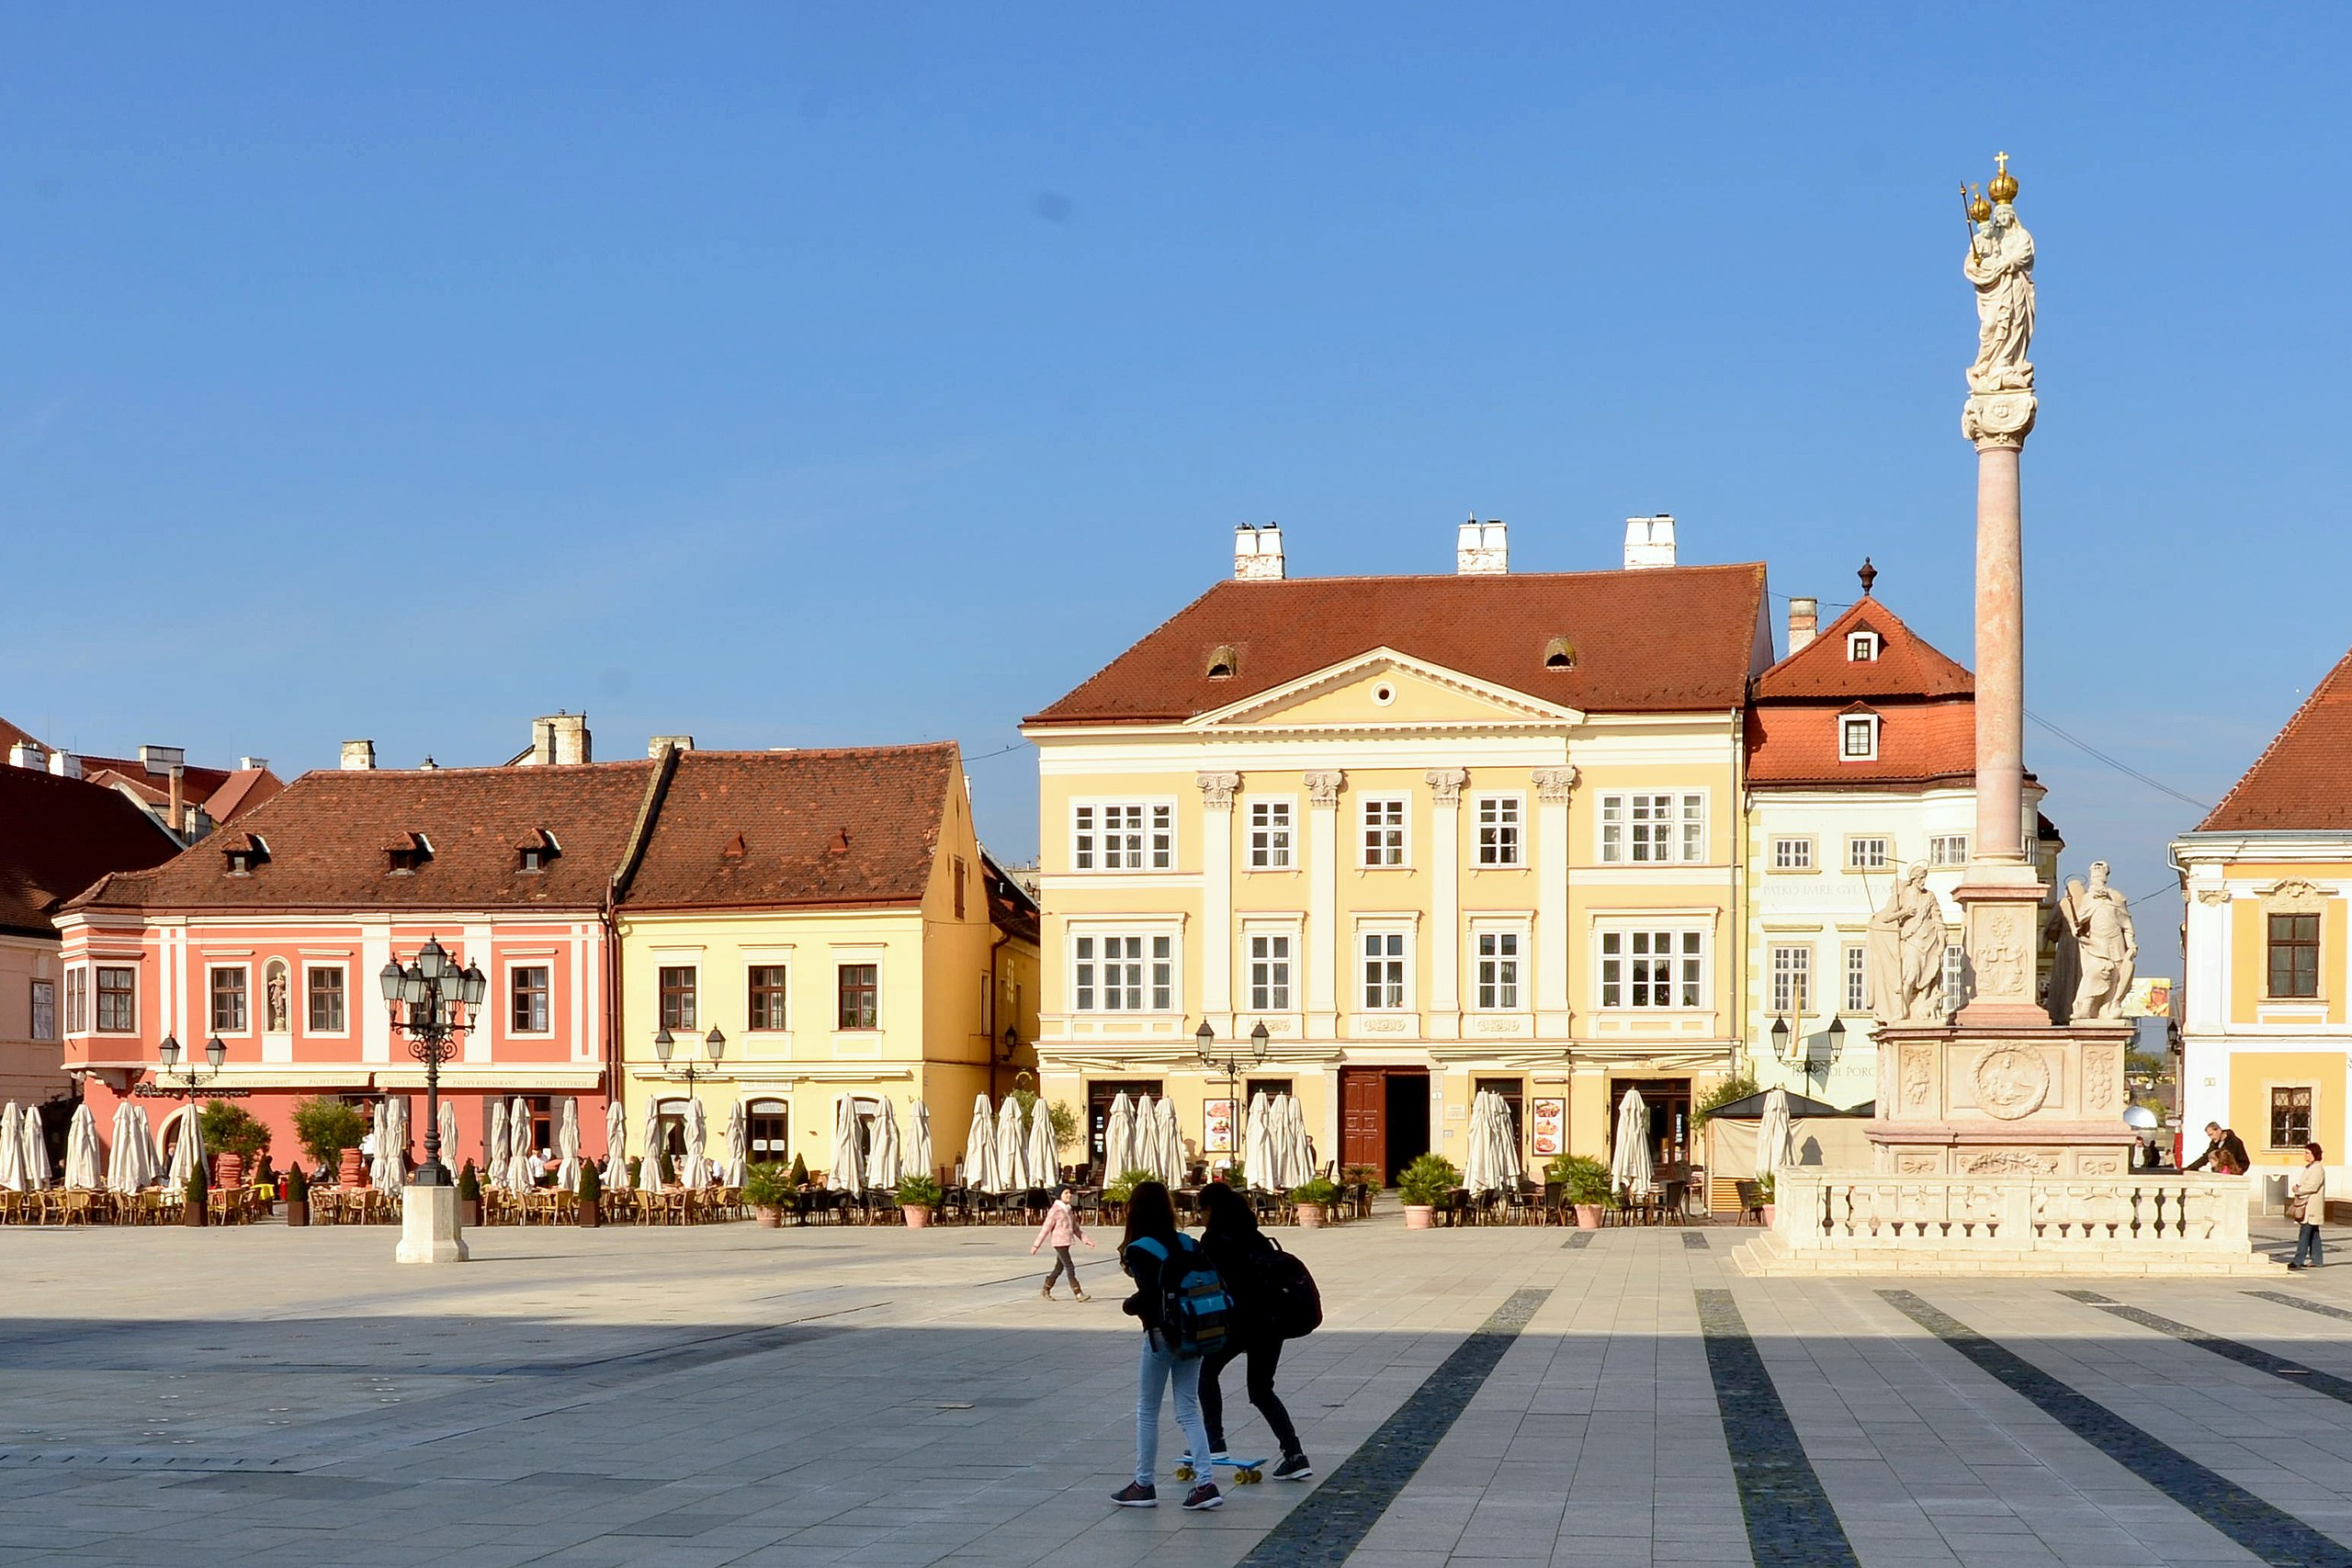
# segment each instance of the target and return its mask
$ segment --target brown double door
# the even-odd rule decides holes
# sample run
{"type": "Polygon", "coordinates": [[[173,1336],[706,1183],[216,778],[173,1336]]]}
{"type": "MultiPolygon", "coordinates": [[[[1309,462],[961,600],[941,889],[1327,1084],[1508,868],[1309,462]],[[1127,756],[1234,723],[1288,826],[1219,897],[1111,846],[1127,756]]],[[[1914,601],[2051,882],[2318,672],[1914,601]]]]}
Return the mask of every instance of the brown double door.
{"type": "Polygon", "coordinates": [[[1365,1066],[1340,1068],[1341,1165],[1370,1165],[1380,1171],[1383,1185],[1394,1183],[1397,1171],[1430,1148],[1429,1076],[1425,1068],[1365,1066]]]}

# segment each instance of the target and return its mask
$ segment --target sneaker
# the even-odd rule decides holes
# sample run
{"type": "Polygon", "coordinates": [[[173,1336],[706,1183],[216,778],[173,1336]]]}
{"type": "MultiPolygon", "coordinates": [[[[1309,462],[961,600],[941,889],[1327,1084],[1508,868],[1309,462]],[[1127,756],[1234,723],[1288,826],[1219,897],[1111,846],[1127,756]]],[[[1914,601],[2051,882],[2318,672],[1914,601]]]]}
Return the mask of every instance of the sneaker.
{"type": "Polygon", "coordinates": [[[1156,1487],[1139,1483],[1132,1483],[1127,1486],[1113,1495],[1112,1500],[1115,1506],[1125,1507],[1155,1507],[1157,1504],[1156,1487]]]}
{"type": "Polygon", "coordinates": [[[1231,1457],[1228,1450],[1223,1447],[1217,1447],[1213,1450],[1212,1461],[1227,1461],[1231,1457]]]}
{"type": "Polygon", "coordinates": [[[1301,1482],[1310,1479],[1314,1473],[1310,1462],[1302,1452],[1283,1457],[1272,1472],[1273,1478],[1279,1480],[1301,1482]]]}
{"type": "Polygon", "coordinates": [[[1186,1497],[1182,1506],[1186,1510],[1198,1511],[1212,1509],[1221,1506],[1224,1499],[1215,1484],[1204,1482],[1192,1489],[1186,1497]]]}
{"type": "Polygon", "coordinates": [[[1041,1298],[1047,1300],[1054,1300],[1052,1287],[1049,1285],[1041,1290],[1041,1298]]]}
{"type": "Polygon", "coordinates": [[[1092,1298],[1081,1290],[1073,1292],[1073,1300],[1081,1303],[1090,1302],[1092,1298]]]}

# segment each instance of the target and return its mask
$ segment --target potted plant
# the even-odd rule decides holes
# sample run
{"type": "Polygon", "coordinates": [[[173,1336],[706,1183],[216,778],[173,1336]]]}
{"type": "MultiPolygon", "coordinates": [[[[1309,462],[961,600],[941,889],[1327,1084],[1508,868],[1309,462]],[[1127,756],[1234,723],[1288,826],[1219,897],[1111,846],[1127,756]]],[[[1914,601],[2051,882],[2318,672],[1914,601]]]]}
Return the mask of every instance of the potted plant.
{"type": "Polygon", "coordinates": [[[1365,1163],[1343,1167],[1342,1174],[1345,1180],[1358,1190],[1355,1203],[1358,1218],[1369,1217],[1374,1192],[1382,1186],[1382,1173],[1378,1168],[1365,1163]]]}
{"type": "Polygon", "coordinates": [[[1614,1205],[1614,1196],[1609,1168],[1591,1156],[1563,1156],[1555,1157],[1546,1167],[1546,1179],[1560,1183],[1563,1201],[1575,1208],[1577,1226],[1589,1231],[1600,1227],[1601,1208],[1614,1205]]]}
{"type": "Polygon", "coordinates": [[[344,1186],[358,1186],[364,1163],[356,1150],[367,1131],[366,1119],[356,1108],[338,1099],[322,1096],[299,1100],[292,1108],[291,1118],[298,1143],[311,1163],[338,1170],[338,1181],[344,1186]]]}
{"type": "Polygon", "coordinates": [[[1304,1228],[1319,1228],[1326,1221],[1328,1209],[1340,1196],[1340,1187],[1328,1179],[1317,1177],[1293,1190],[1289,1195],[1296,1206],[1297,1222],[1304,1228]]]}
{"type": "Polygon", "coordinates": [[[1103,1195],[1106,1201],[1123,1204],[1129,1201],[1135,1189],[1143,1182],[1157,1180],[1158,1177],[1150,1170],[1137,1168],[1124,1171],[1105,1186],[1103,1195]]]}
{"type": "Polygon", "coordinates": [[[1773,1227],[1776,1213],[1775,1194],[1776,1190],[1776,1174],[1767,1173],[1756,1179],[1764,1227],[1773,1227]]]}
{"type": "Polygon", "coordinates": [[[1238,1190],[1245,1190],[1247,1183],[1244,1161],[1237,1155],[1222,1173],[1222,1179],[1229,1186],[1238,1190]]]}
{"type": "Polygon", "coordinates": [[[182,1219],[184,1224],[199,1227],[208,1224],[209,1189],[202,1160],[195,1162],[187,1179],[184,1194],[182,1219]]]}
{"type": "Polygon", "coordinates": [[[281,1182],[286,1224],[290,1227],[308,1226],[310,1219],[307,1194],[307,1182],[299,1167],[287,1172],[281,1182]]]}
{"type": "Polygon", "coordinates": [[[207,1101],[199,1116],[205,1148],[215,1156],[215,1184],[230,1189],[244,1184],[247,1174],[265,1161],[272,1140],[267,1127],[240,1106],[222,1100],[207,1101]]]}
{"type": "Polygon", "coordinates": [[[675,1184],[676,1179],[674,1168],[666,1145],[657,1149],[655,1159],[655,1183],[659,1190],[667,1190],[675,1184]]]}
{"type": "Polygon", "coordinates": [[[1460,1184],[1459,1171],[1443,1156],[1432,1152],[1419,1156],[1399,1175],[1398,1184],[1405,1209],[1406,1224],[1408,1229],[1425,1229],[1432,1227],[1434,1208],[1460,1184]]]}
{"type": "Polygon", "coordinates": [[[577,1201],[574,1211],[575,1224],[593,1229],[601,1225],[601,1172],[594,1161],[583,1161],[578,1181],[577,1201]]]}
{"type": "Polygon", "coordinates": [[[941,1201],[943,1194],[939,1184],[928,1175],[917,1174],[905,1177],[898,1183],[896,1193],[908,1228],[923,1228],[929,1226],[934,1206],[941,1201]]]}
{"type": "Polygon", "coordinates": [[[785,1168],[773,1161],[752,1164],[747,1171],[742,1189],[743,1201],[754,1210],[757,1224],[763,1228],[779,1228],[785,1210],[797,1201],[797,1192],[785,1168]]]}
{"type": "Polygon", "coordinates": [[[481,1190],[479,1177],[472,1161],[468,1159],[461,1168],[456,1183],[458,1196],[460,1228],[481,1224],[481,1190]]]}
{"type": "Polygon", "coordinates": [[[792,1161],[789,1172],[789,1183],[796,1191],[808,1186],[809,1181],[808,1171],[803,1156],[796,1155],[792,1161]]]}

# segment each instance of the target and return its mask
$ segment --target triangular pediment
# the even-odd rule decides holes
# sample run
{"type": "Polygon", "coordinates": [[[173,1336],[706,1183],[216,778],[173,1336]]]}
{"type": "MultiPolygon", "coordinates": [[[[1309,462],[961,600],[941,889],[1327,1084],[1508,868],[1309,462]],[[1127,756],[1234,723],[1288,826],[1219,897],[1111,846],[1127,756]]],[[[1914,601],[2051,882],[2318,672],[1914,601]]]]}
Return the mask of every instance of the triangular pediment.
{"type": "Polygon", "coordinates": [[[1583,718],[1578,712],[1381,647],[1192,719],[1190,728],[1409,728],[1575,724],[1583,718]]]}

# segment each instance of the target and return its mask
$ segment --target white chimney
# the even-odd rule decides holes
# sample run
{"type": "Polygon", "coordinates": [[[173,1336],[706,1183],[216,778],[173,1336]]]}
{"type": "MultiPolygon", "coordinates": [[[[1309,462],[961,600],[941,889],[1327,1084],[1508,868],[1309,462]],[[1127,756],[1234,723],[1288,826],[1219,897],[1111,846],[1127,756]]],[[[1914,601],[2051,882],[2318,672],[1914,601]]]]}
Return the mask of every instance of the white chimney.
{"type": "Polygon", "coordinates": [[[48,761],[48,771],[54,776],[79,779],[85,775],[80,758],[62,750],[51,750],[48,761]]]}
{"type": "Polygon", "coordinates": [[[239,771],[255,772],[266,770],[268,765],[268,760],[265,757],[241,756],[239,760],[239,771]]]}
{"type": "Polygon", "coordinates": [[[166,773],[185,766],[185,750],[181,748],[143,744],[139,747],[139,758],[145,771],[154,774],[166,773]]]}
{"type": "Polygon", "coordinates": [[[1788,627],[1788,652],[1792,654],[1808,646],[1815,639],[1818,628],[1818,603],[1816,597],[1792,597],[1790,604],[1788,627]]]}
{"type": "Polygon", "coordinates": [[[582,763],[591,761],[591,739],[583,715],[573,716],[560,710],[557,716],[544,716],[532,721],[532,747],[527,763],[534,765],[565,765],[582,763]]]}
{"type": "Polygon", "coordinates": [[[1671,514],[1627,518],[1623,565],[1629,570],[1675,566],[1677,562],[1675,519],[1671,514]]]}
{"type": "Polygon", "coordinates": [[[657,735],[650,738],[648,747],[648,757],[658,759],[665,748],[673,748],[681,752],[693,750],[695,747],[694,736],[688,735],[657,735]]]}
{"type": "Polygon", "coordinates": [[[12,767],[41,772],[46,767],[46,760],[40,748],[30,740],[20,740],[10,744],[7,763],[12,767]]]}
{"type": "Polygon", "coordinates": [[[371,739],[345,740],[342,743],[340,767],[342,771],[373,771],[376,767],[375,747],[371,739]]]}
{"type": "Polygon", "coordinates": [[[1505,574],[1508,570],[1507,525],[1500,520],[1480,523],[1474,516],[1460,525],[1458,532],[1456,570],[1458,575],[1486,575],[1505,574]]]}
{"type": "Polygon", "coordinates": [[[1246,525],[1236,526],[1233,578],[1241,581],[1282,581],[1286,575],[1282,535],[1278,524],[1270,524],[1261,527],[1246,525]]]}

